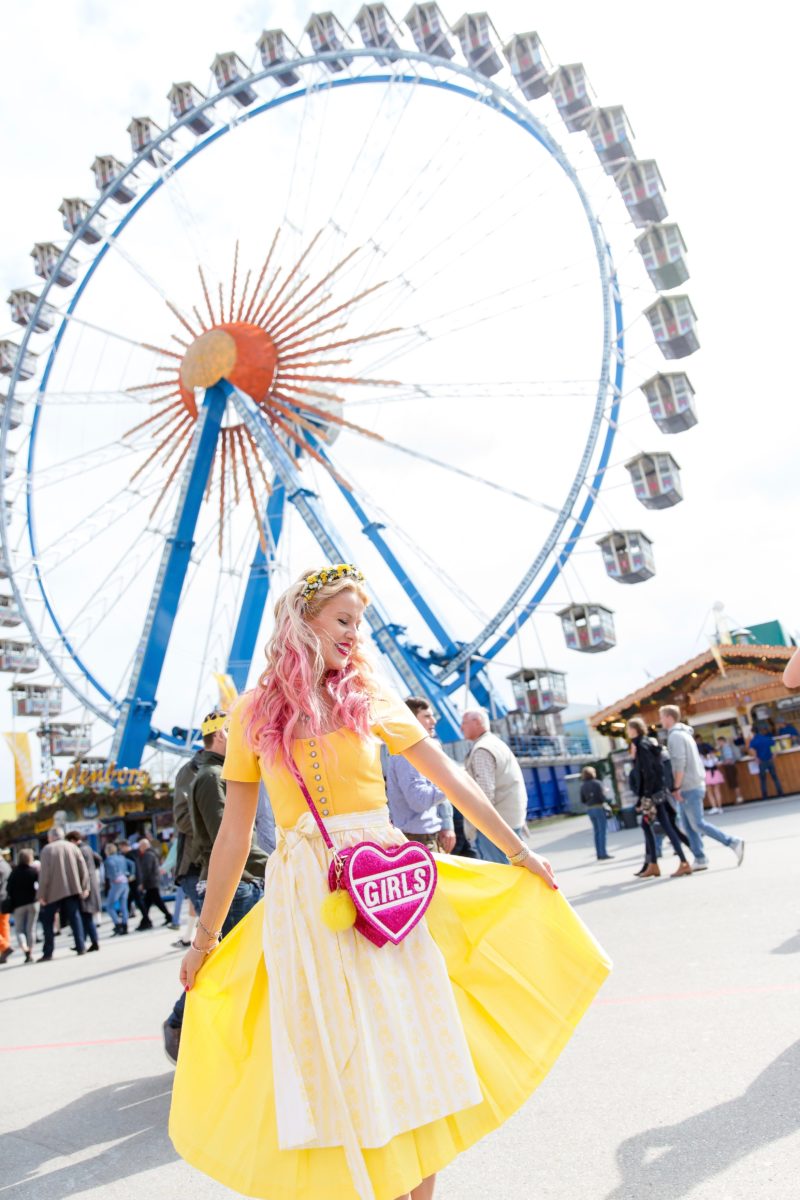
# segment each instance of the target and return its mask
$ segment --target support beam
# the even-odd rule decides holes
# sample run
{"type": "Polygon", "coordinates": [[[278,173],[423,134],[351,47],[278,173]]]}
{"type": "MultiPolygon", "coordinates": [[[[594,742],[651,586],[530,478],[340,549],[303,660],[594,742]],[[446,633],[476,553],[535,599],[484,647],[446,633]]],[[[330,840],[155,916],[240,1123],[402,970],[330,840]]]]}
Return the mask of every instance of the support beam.
{"type": "Polygon", "coordinates": [[[269,540],[268,552],[266,556],[258,541],[251,566],[238,620],[232,641],[227,670],[239,693],[245,689],[260,627],[269,592],[272,573],[285,515],[286,489],[283,482],[276,480],[266,509],[266,527],[269,540]]]}
{"type": "MultiPolygon", "coordinates": [[[[276,437],[257,405],[241,391],[234,389],[233,400],[239,415],[286,489],[288,500],[294,505],[330,562],[352,561],[344,542],[320,504],[317,495],[305,488],[295,463],[286,449],[276,437]]],[[[460,724],[455,707],[434,676],[401,639],[402,628],[388,621],[377,602],[373,601],[366,610],[365,617],[371,628],[374,640],[388,658],[410,692],[422,692],[430,697],[440,715],[440,730],[444,740],[460,739],[460,724]]]]}
{"type": "MultiPolygon", "coordinates": [[[[352,491],[337,480],[339,490],[362,525],[362,531],[373,544],[434,636],[438,639],[443,657],[451,657],[458,653],[460,647],[421,593],[408,572],[383,536],[384,526],[376,521],[371,521],[368,514],[352,491]]],[[[502,716],[507,712],[504,704],[494,693],[488,674],[482,666],[473,667],[469,689],[479,705],[502,716]]],[[[309,439],[324,459],[330,463],[322,445],[309,435],[309,439]]],[[[447,694],[452,694],[455,689],[448,687],[447,694]]]]}
{"type": "Polygon", "coordinates": [[[213,461],[221,424],[231,387],[223,381],[206,392],[204,402],[199,412],[186,464],[173,523],[165,544],[144,626],[135,657],[128,691],[121,705],[110,756],[121,767],[138,767],[150,736],[152,714],[157,702],[157,691],[193,548],[196,525],[213,461]]]}

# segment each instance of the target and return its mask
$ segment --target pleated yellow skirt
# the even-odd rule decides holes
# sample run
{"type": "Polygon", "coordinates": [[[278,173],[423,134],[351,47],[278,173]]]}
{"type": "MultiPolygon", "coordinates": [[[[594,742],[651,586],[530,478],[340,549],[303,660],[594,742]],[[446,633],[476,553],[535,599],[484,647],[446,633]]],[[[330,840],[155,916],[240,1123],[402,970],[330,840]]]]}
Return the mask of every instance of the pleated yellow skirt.
{"type": "MultiPolygon", "coordinates": [[[[502,1124],[529,1097],[553,1065],[610,969],[608,958],[563,897],[525,870],[467,859],[444,857],[438,859],[439,884],[426,918],[431,935],[443,957],[482,1096],[481,1102],[393,1137],[382,1147],[363,1149],[363,1162],[375,1200],[394,1200],[451,1162],[459,1153],[502,1124]]],[[[269,988],[263,947],[264,904],[259,904],[225,940],[202,971],[188,998],[170,1120],[170,1135],[177,1150],[190,1164],[239,1193],[265,1200],[362,1200],[365,1186],[356,1186],[343,1146],[285,1150],[279,1147],[274,1083],[269,988]]],[[[354,931],[338,936],[324,930],[324,937],[360,938],[354,931]]],[[[374,953],[390,956],[394,948],[388,945],[374,953]]]]}

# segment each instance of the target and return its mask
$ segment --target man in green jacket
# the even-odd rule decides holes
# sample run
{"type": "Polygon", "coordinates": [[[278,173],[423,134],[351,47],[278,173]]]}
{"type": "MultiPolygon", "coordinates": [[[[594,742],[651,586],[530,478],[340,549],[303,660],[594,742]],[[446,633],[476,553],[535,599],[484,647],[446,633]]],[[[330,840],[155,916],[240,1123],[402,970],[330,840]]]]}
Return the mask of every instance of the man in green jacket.
{"type": "MultiPolygon", "coordinates": [[[[226,794],[222,773],[227,742],[227,714],[214,711],[202,721],[203,749],[194,756],[192,762],[197,768],[194,778],[187,790],[188,810],[192,828],[191,857],[199,868],[199,878],[196,888],[201,904],[211,854],[223,817],[226,794]]],[[[222,937],[226,936],[263,896],[264,873],[268,856],[257,844],[254,831],[252,836],[250,852],[222,929],[222,937]]],[[[185,1000],[183,992],[163,1026],[165,1053],[174,1065],[177,1061],[185,1000]]]]}

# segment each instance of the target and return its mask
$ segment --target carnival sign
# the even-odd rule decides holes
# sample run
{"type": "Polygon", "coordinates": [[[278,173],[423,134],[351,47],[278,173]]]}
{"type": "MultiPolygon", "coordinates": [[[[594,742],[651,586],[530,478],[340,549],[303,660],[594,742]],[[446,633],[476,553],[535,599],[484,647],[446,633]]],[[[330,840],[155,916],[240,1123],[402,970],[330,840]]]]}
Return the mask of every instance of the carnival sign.
{"type": "Polygon", "coordinates": [[[63,771],[57,769],[52,778],[37,785],[29,792],[28,803],[33,806],[44,804],[54,800],[61,795],[82,790],[102,789],[122,787],[145,788],[150,785],[150,777],[147,771],[135,768],[118,768],[114,762],[90,768],[75,764],[63,771]]]}

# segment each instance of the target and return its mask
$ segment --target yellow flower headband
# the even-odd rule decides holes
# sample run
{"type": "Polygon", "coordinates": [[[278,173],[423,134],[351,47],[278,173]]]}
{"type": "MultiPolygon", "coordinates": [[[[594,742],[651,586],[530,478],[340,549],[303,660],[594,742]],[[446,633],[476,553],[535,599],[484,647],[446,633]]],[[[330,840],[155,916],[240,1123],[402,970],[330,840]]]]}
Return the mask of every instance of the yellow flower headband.
{"type": "Polygon", "coordinates": [[[364,582],[364,574],[353,564],[340,563],[329,566],[312,575],[306,577],[305,584],[302,594],[302,599],[308,599],[323,587],[328,584],[345,577],[354,579],[358,582],[364,582]]]}

